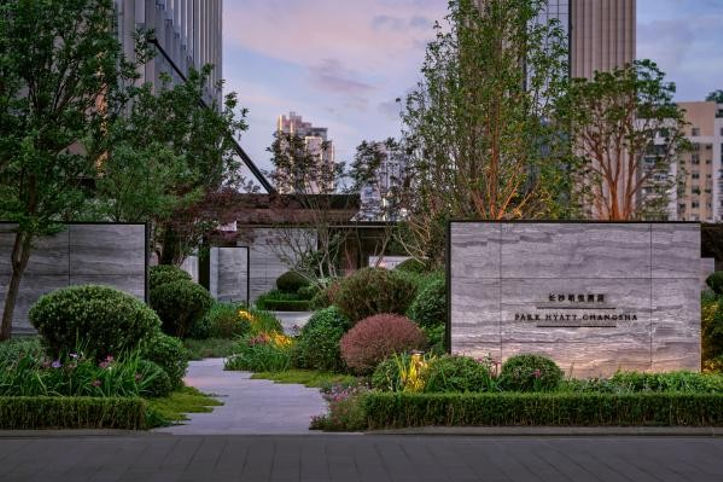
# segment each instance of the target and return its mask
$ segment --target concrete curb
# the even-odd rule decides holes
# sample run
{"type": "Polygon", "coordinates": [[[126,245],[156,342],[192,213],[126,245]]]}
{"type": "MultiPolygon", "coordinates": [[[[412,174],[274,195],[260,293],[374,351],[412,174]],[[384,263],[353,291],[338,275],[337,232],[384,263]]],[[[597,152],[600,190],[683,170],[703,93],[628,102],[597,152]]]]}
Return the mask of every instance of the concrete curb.
{"type": "Polygon", "coordinates": [[[75,437],[117,437],[126,436],[140,437],[166,435],[146,430],[126,430],[104,429],[40,429],[38,430],[0,430],[0,439],[7,438],[52,438],[75,437]]]}
{"type": "Polygon", "coordinates": [[[543,426],[539,427],[420,427],[372,431],[364,432],[368,435],[453,436],[510,437],[569,436],[644,436],[719,437],[723,436],[723,427],[571,427],[556,427],[543,426]]]}

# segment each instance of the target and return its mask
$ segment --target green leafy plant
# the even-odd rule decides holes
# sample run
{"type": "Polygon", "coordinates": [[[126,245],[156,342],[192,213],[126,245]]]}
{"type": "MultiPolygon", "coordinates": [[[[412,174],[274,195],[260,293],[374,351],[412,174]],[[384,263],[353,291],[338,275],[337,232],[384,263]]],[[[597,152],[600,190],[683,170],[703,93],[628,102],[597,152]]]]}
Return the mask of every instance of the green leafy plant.
{"type": "Polygon", "coordinates": [[[708,361],[723,355],[723,296],[719,297],[708,293],[703,293],[701,303],[701,337],[702,359],[704,365],[708,361]]]}
{"type": "Polygon", "coordinates": [[[333,306],[316,312],[302,329],[297,339],[294,352],[294,364],[300,368],[308,368],[325,371],[341,371],[344,366],[340,353],[339,342],[350,325],[350,321],[335,307],[333,306]]]}
{"type": "Polygon", "coordinates": [[[250,335],[257,335],[263,333],[283,333],[283,328],[279,320],[271,313],[267,311],[258,309],[239,309],[239,316],[248,322],[250,326],[250,335]]]}
{"type": "Polygon", "coordinates": [[[370,374],[380,362],[393,355],[421,349],[425,346],[426,340],[419,327],[404,316],[391,314],[382,314],[369,317],[359,322],[340,339],[340,348],[342,359],[353,371],[359,374],[370,374]]]}
{"type": "Polygon", "coordinates": [[[151,290],[150,295],[150,304],[161,319],[163,331],[171,335],[182,338],[186,336],[194,324],[202,320],[213,304],[213,300],[208,290],[193,282],[181,280],[163,284],[151,290]]]}
{"type": "Polygon", "coordinates": [[[709,288],[715,293],[719,295],[723,295],[723,271],[716,271],[708,276],[706,279],[706,283],[709,288]]]}
{"type": "Polygon", "coordinates": [[[427,263],[415,258],[410,258],[397,265],[394,269],[396,270],[408,272],[413,273],[423,274],[428,272],[429,270],[427,263]]]}
{"type": "Polygon", "coordinates": [[[140,354],[143,359],[153,362],[160,366],[168,376],[173,389],[180,387],[188,366],[189,355],[187,351],[180,340],[174,337],[158,332],[143,343],[140,354]]]}
{"type": "Polygon", "coordinates": [[[149,289],[152,290],[166,284],[177,281],[192,281],[191,275],[182,269],[174,265],[158,265],[156,266],[152,266],[149,270],[149,289]]]}
{"type": "Polygon", "coordinates": [[[489,364],[465,356],[444,356],[430,361],[424,391],[428,393],[443,392],[481,392],[497,390],[497,385],[492,377],[489,364]]]}
{"type": "Polygon", "coordinates": [[[447,315],[447,293],[445,280],[440,278],[435,278],[419,291],[408,311],[408,315],[410,319],[418,324],[423,328],[432,328],[437,327],[446,323],[447,315]]]}
{"type": "Polygon", "coordinates": [[[88,285],[60,289],[43,296],[32,307],[29,313],[29,320],[43,338],[50,356],[56,357],[82,346],[87,354],[95,356],[99,359],[136,349],[142,341],[148,338],[160,328],[159,317],[141,301],[130,295],[110,287],[88,285]]]}
{"type": "Polygon", "coordinates": [[[499,384],[504,390],[511,391],[550,391],[556,389],[560,384],[563,378],[563,372],[554,361],[544,356],[532,354],[523,354],[509,357],[502,366],[501,372],[499,378],[499,384]]]}
{"type": "Polygon", "coordinates": [[[338,292],[334,298],[334,302],[353,323],[370,316],[385,313],[405,314],[416,293],[416,287],[412,282],[399,272],[382,268],[364,268],[342,280],[338,292]]]}
{"type": "Polygon", "coordinates": [[[5,366],[13,363],[27,355],[34,357],[32,358],[41,359],[45,352],[45,349],[42,345],[40,337],[36,336],[29,336],[11,339],[4,342],[0,342],[0,370],[5,366]]]}
{"type": "Polygon", "coordinates": [[[276,279],[276,288],[283,293],[288,293],[297,294],[301,288],[309,287],[310,281],[304,276],[298,272],[292,270],[284,273],[276,279]]]}
{"type": "Polygon", "coordinates": [[[28,354],[0,371],[0,396],[71,396],[114,397],[163,396],[171,390],[170,380],[164,371],[154,363],[142,359],[135,353],[116,360],[111,355],[99,363],[93,358],[87,358],[81,353],[69,353],[66,357],[55,359],[36,359],[28,354]]]}
{"type": "Polygon", "coordinates": [[[293,343],[292,339],[279,333],[261,333],[254,336],[247,336],[238,342],[233,355],[225,361],[225,370],[247,370],[257,372],[276,372],[288,370],[291,366],[293,343]]]}
{"type": "Polygon", "coordinates": [[[239,306],[232,303],[228,303],[214,302],[205,318],[207,320],[209,336],[213,338],[225,338],[229,339],[249,333],[250,327],[249,321],[239,315],[239,306]]]}
{"type": "Polygon", "coordinates": [[[366,429],[367,423],[363,403],[363,396],[368,390],[366,386],[362,384],[335,384],[322,392],[328,403],[329,410],[327,414],[313,418],[310,427],[313,430],[338,431],[354,431],[366,429]]]}

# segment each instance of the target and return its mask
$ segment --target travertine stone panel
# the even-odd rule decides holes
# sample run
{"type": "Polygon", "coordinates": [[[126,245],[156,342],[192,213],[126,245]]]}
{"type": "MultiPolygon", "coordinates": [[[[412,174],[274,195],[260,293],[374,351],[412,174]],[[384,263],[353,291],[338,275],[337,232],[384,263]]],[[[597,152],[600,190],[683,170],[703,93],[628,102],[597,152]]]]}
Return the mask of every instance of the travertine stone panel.
{"type": "Polygon", "coordinates": [[[538,353],[552,356],[568,374],[578,377],[610,375],[617,370],[698,370],[700,365],[700,229],[698,224],[668,223],[515,223],[455,222],[450,225],[450,320],[452,351],[477,357],[488,356],[502,360],[519,353],[538,353]]]}
{"type": "Polygon", "coordinates": [[[220,301],[227,302],[247,302],[247,287],[248,283],[247,274],[247,266],[248,248],[244,247],[217,247],[211,248],[210,267],[210,280],[211,292],[214,297],[220,301]]]}
{"type": "Polygon", "coordinates": [[[533,223],[506,223],[502,225],[501,256],[501,278],[512,278],[609,278],[650,277],[650,225],[629,224],[625,225],[613,224],[533,223]],[[619,263],[622,258],[626,263],[619,263]]]}
{"type": "Polygon", "coordinates": [[[71,225],[68,228],[70,261],[69,265],[70,273],[86,275],[99,274],[133,274],[145,271],[146,257],[145,245],[146,233],[145,225],[109,224],[85,225],[71,225]]]}
{"type": "MultiPolygon", "coordinates": [[[[141,299],[145,299],[146,281],[146,230],[144,225],[132,224],[69,224],[66,229],[53,236],[36,239],[28,265],[22,280],[14,314],[13,332],[32,332],[27,316],[30,308],[40,296],[56,289],[79,284],[104,284],[123,290],[141,299]]],[[[14,237],[12,224],[0,224],[0,310],[4,304],[5,291],[10,278],[10,258],[14,237]]]]}
{"type": "Polygon", "coordinates": [[[700,227],[696,224],[652,224],[652,254],[653,278],[690,278],[699,279],[700,273],[701,245],[700,227]]]}

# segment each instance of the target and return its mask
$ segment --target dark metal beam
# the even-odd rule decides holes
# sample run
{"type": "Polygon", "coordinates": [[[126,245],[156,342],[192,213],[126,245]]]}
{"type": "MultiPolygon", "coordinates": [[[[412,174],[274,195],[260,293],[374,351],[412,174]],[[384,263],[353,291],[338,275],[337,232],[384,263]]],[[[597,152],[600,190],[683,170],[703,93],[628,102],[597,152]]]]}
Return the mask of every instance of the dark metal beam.
{"type": "MultiPolygon", "coordinates": [[[[270,194],[276,192],[275,188],[271,184],[266,178],[260,170],[234,137],[228,134],[233,144],[234,149],[248,169],[265,190],[270,194]]],[[[180,69],[159,43],[157,39],[154,38],[147,41],[151,44],[155,46],[158,51],[170,65],[177,74],[185,81],[187,80],[185,73],[180,70],[180,69]]],[[[206,102],[202,98],[198,101],[204,108],[210,108],[206,102]]]]}

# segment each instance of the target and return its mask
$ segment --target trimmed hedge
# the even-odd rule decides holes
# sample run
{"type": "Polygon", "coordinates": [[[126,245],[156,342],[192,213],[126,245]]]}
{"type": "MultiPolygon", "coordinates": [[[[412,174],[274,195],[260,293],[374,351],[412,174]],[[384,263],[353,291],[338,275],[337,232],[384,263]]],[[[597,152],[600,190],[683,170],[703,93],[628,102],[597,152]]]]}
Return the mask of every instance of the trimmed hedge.
{"type": "Polygon", "coordinates": [[[707,276],[706,283],[711,290],[715,293],[720,295],[723,294],[723,271],[717,271],[707,276]]]}
{"type": "Polygon", "coordinates": [[[656,426],[723,426],[723,394],[701,394],[666,392],[654,393],[614,394],[571,393],[429,394],[370,392],[361,399],[368,422],[368,429],[376,429],[430,426],[656,426]]]}
{"type": "Polygon", "coordinates": [[[5,430],[32,429],[116,429],[137,430],[146,428],[146,404],[141,398],[55,397],[0,397],[0,429],[5,430]]]}
{"type": "Polygon", "coordinates": [[[287,271],[276,279],[276,286],[279,291],[286,293],[297,293],[300,289],[310,285],[310,281],[298,272],[294,271],[287,271]]]}
{"type": "Polygon", "coordinates": [[[270,311],[298,311],[296,312],[310,311],[311,304],[309,300],[291,300],[271,299],[257,300],[256,304],[259,309],[270,311]]]}

